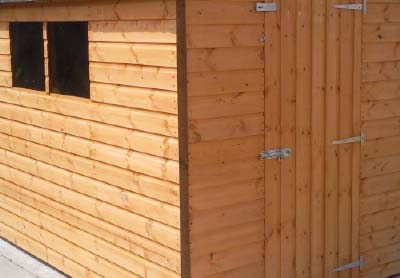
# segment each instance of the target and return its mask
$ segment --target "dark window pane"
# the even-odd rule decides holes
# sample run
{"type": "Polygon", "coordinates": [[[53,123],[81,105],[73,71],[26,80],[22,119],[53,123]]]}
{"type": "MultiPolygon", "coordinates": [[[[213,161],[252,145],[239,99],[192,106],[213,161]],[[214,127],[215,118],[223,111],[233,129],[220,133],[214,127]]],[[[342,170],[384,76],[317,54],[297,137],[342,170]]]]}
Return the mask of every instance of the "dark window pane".
{"type": "Polygon", "coordinates": [[[11,47],[12,57],[12,64],[13,86],[16,87],[20,87],[37,90],[45,90],[44,56],[43,23],[31,22],[19,22],[15,23],[10,23],[11,47]]]}
{"type": "Polygon", "coordinates": [[[49,65],[50,69],[50,82],[51,92],[89,98],[89,73],[88,50],[88,26],[87,22],[53,22],[48,24],[49,55],[50,61],[49,65]]]}

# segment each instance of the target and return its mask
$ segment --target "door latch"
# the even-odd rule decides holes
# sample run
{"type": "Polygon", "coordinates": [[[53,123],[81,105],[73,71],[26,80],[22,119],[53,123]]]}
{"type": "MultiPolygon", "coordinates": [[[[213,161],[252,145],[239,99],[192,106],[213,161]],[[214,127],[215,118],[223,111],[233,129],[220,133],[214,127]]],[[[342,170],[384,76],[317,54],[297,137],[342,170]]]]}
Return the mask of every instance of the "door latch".
{"type": "Polygon", "coordinates": [[[291,149],[289,148],[282,148],[280,149],[276,149],[264,151],[260,152],[260,158],[261,160],[270,159],[274,159],[281,160],[290,156],[291,152],[291,149]]]}
{"type": "Polygon", "coordinates": [[[259,12],[268,12],[277,11],[278,7],[277,3],[273,3],[257,2],[256,5],[256,11],[259,12]]]}

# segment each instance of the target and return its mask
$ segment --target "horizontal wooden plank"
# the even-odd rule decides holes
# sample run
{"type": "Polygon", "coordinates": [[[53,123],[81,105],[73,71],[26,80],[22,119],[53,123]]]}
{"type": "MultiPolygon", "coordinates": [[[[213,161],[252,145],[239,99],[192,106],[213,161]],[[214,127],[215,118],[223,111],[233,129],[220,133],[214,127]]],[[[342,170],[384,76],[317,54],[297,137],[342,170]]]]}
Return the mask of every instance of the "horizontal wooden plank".
{"type": "Polygon", "coordinates": [[[165,277],[178,277],[178,274],[169,271],[157,265],[118,247],[106,241],[100,239],[86,232],[76,228],[45,214],[5,196],[0,194],[0,198],[1,202],[0,207],[4,210],[13,214],[28,222],[40,227],[46,231],[53,233],[61,238],[66,239],[80,247],[96,255],[109,261],[117,266],[124,268],[141,277],[145,275],[165,277]]]}
{"type": "MultiPolygon", "coordinates": [[[[395,261],[379,265],[373,268],[366,270],[362,270],[361,273],[360,277],[363,278],[367,278],[386,277],[390,277],[399,273],[400,273],[400,261],[395,261]]],[[[388,1],[397,1],[395,0],[385,0],[388,1]]],[[[378,0],[373,0],[376,1],[378,0]]]]}
{"type": "Polygon", "coordinates": [[[177,114],[177,92],[172,92],[152,89],[133,87],[115,85],[98,83],[91,82],[91,100],[102,103],[112,104],[127,107],[143,109],[153,111],[177,114]]]}
{"type": "Polygon", "coordinates": [[[13,183],[26,189],[54,200],[63,204],[71,206],[83,212],[130,231],[144,237],[152,240],[175,250],[179,250],[180,241],[178,230],[147,218],[141,216],[116,207],[89,197],[68,189],[60,187],[55,187],[54,184],[39,178],[30,175],[1,164],[0,167],[2,170],[0,174],[1,179],[0,183],[13,183]]]}
{"type": "MultiPolygon", "coordinates": [[[[135,172],[127,170],[110,165],[74,155],[38,144],[19,139],[15,137],[9,136],[4,134],[0,134],[0,147],[7,150],[47,163],[70,171],[76,173],[109,183],[118,187],[122,187],[128,190],[133,190],[138,186],[137,183],[143,178],[139,171],[135,172]]],[[[143,160],[143,165],[133,159],[131,163],[135,169],[137,167],[141,171],[149,171],[156,175],[160,175],[162,179],[153,179],[155,184],[164,183],[168,183],[167,180],[173,181],[174,183],[178,183],[179,177],[179,168],[177,162],[168,161],[162,165],[151,165],[152,158],[138,157],[139,160],[143,160]]]]}
{"type": "Polygon", "coordinates": [[[372,101],[376,100],[395,99],[400,99],[400,80],[390,80],[386,81],[373,82],[363,83],[361,89],[361,95],[362,101],[372,101]]]}
{"type": "Polygon", "coordinates": [[[400,225],[400,208],[390,209],[392,210],[381,211],[374,214],[367,215],[360,217],[360,234],[362,235],[376,231],[383,230],[388,228],[394,226],[400,225]]]}
{"type": "Polygon", "coordinates": [[[264,177],[264,162],[259,160],[258,158],[254,158],[256,159],[238,161],[234,162],[218,163],[209,163],[205,165],[189,165],[189,178],[191,182],[191,186],[193,189],[197,187],[209,187],[219,185],[225,185],[235,183],[241,181],[247,181],[251,179],[256,179],[264,177]]]}
{"type": "Polygon", "coordinates": [[[113,64],[97,63],[92,62],[89,67],[90,75],[90,81],[100,82],[104,83],[124,85],[139,87],[159,89],[174,91],[177,91],[177,70],[172,68],[162,68],[146,66],[113,64]]]}
{"type": "Polygon", "coordinates": [[[0,39],[8,39],[10,34],[9,33],[9,23],[7,22],[0,22],[0,39]]]}
{"type": "Polygon", "coordinates": [[[60,203],[28,190],[11,183],[3,182],[0,188],[0,192],[5,195],[27,205],[78,228],[83,230],[144,258],[174,271],[180,272],[180,257],[179,252],[166,247],[158,243],[111,224],[101,219],[79,211],[69,206],[64,205],[60,203]]]}
{"type": "Polygon", "coordinates": [[[258,92],[264,90],[264,74],[263,70],[241,70],[237,71],[217,72],[188,73],[187,77],[188,79],[188,96],[201,96],[230,93],[251,92],[258,92]]]}
{"type": "Polygon", "coordinates": [[[4,238],[11,242],[22,249],[43,261],[55,267],[59,270],[67,274],[77,277],[97,278],[101,278],[101,276],[64,256],[54,251],[48,246],[46,246],[19,232],[4,224],[0,223],[0,236],[4,238]]]}
{"type": "Polygon", "coordinates": [[[250,136],[255,135],[259,135],[264,133],[264,119],[263,114],[252,114],[240,116],[213,119],[197,120],[193,120],[189,121],[189,143],[217,140],[250,136]]]}
{"type": "Polygon", "coordinates": [[[398,2],[399,1],[392,1],[396,3],[382,3],[384,4],[378,3],[380,4],[374,3],[369,3],[368,7],[368,11],[363,18],[363,23],[375,23],[396,22],[400,22],[400,6],[398,2]]]}
{"type": "Polygon", "coordinates": [[[0,55],[0,71],[11,71],[11,56],[9,55],[0,55]]]}
{"type": "Polygon", "coordinates": [[[259,241],[248,245],[241,246],[237,246],[234,248],[218,252],[214,252],[212,256],[208,255],[201,256],[193,258],[191,268],[193,273],[192,277],[195,278],[206,277],[236,268],[257,262],[263,261],[264,246],[263,241],[259,241]]]}
{"type": "Polygon", "coordinates": [[[9,120],[0,117],[0,133],[8,135],[50,147],[56,149],[105,163],[126,169],[133,170],[134,162],[133,160],[137,158],[137,154],[140,157],[146,157],[147,155],[130,150],[108,145],[77,137],[66,134],[44,129],[9,120]]]}
{"type": "Polygon", "coordinates": [[[175,227],[179,221],[179,209],[175,206],[170,205],[159,199],[165,199],[164,195],[173,195],[177,194],[178,188],[170,188],[171,192],[175,191],[174,194],[167,192],[167,188],[160,187],[158,194],[146,197],[133,191],[127,191],[125,186],[115,187],[105,183],[53,166],[49,164],[42,163],[26,157],[4,151],[0,149],[0,161],[4,164],[24,172],[33,176],[39,177],[53,183],[97,199],[138,214],[175,227]]]}
{"type": "Polygon", "coordinates": [[[0,103],[0,117],[39,127],[95,141],[124,148],[138,151],[162,157],[165,157],[177,160],[178,154],[178,143],[176,138],[166,137],[133,130],[106,125],[98,123],[41,111],[8,104],[0,103]]]}
{"type": "Polygon", "coordinates": [[[368,82],[386,80],[396,80],[400,79],[400,61],[390,61],[390,62],[368,63],[363,63],[362,70],[362,81],[364,82],[368,82]]]}
{"type": "Polygon", "coordinates": [[[191,223],[190,227],[191,231],[191,234],[202,234],[210,232],[208,231],[218,230],[224,228],[259,220],[264,219],[264,200],[256,200],[245,203],[241,203],[230,206],[210,209],[211,210],[200,211],[192,209],[191,212],[191,223]]]}
{"type": "Polygon", "coordinates": [[[265,266],[265,262],[263,261],[259,261],[261,262],[254,263],[244,266],[236,268],[233,268],[227,271],[222,272],[212,275],[208,276],[208,278],[231,278],[252,277],[261,277],[266,274],[264,270],[265,266]]]}
{"type": "Polygon", "coordinates": [[[362,103],[361,108],[361,118],[366,121],[373,120],[388,118],[396,117],[400,116],[400,99],[391,99],[387,100],[383,100],[366,102],[362,103]]]}
{"type": "Polygon", "coordinates": [[[78,262],[82,265],[103,276],[113,272],[113,277],[127,277],[131,276],[136,277],[141,277],[114,265],[116,264],[111,263],[97,255],[90,252],[52,233],[47,231],[41,227],[33,224],[3,209],[0,209],[0,222],[12,228],[25,235],[27,235],[37,241],[50,246],[60,253],[78,262]]]}
{"type": "Polygon", "coordinates": [[[15,9],[13,5],[3,7],[0,11],[0,19],[3,21],[76,21],[99,20],[125,20],[148,19],[172,19],[176,18],[175,0],[160,1],[156,0],[146,1],[134,1],[124,0],[120,1],[114,0],[112,1],[100,1],[94,5],[92,1],[65,1],[57,3],[53,3],[49,6],[41,4],[33,4],[25,5],[21,8],[15,9]]]}
{"type": "Polygon", "coordinates": [[[380,231],[374,232],[367,234],[364,235],[360,237],[360,251],[363,252],[367,251],[386,246],[392,245],[398,242],[400,242],[400,226],[394,226],[387,229],[380,231]]]}
{"type": "Polygon", "coordinates": [[[361,177],[363,178],[370,177],[387,174],[393,173],[399,171],[400,171],[400,157],[399,155],[395,155],[393,156],[383,157],[366,160],[364,160],[361,164],[361,177]]]}
{"type": "Polygon", "coordinates": [[[74,117],[138,130],[177,137],[178,132],[177,121],[177,117],[174,115],[149,111],[131,109],[98,103],[94,103],[89,100],[58,95],[58,96],[43,94],[38,94],[33,91],[18,89],[3,89],[0,89],[0,101],[3,102],[22,106],[74,117]]]}
{"type": "Polygon", "coordinates": [[[186,12],[187,24],[264,24],[264,17],[262,13],[256,12],[255,7],[255,1],[231,1],[195,0],[193,1],[189,1],[186,6],[186,12]]]}
{"type": "Polygon", "coordinates": [[[362,155],[362,159],[367,159],[380,157],[393,155],[400,154],[400,149],[397,147],[400,146],[400,137],[396,136],[394,137],[387,137],[374,140],[367,141],[362,147],[361,150],[362,155]]]}
{"type": "MultiPolygon", "coordinates": [[[[177,42],[176,27],[176,20],[139,20],[137,21],[93,21],[89,23],[89,27],[88,40],[94,42],[125,42],[148,43],[169,43],[173,44],[177,42]]],[[[150,0],[148,3],[153,2],[153,5],[160,7],[160,4],[150,0]]],[[[151,10],[154,8],[148,8],[151,10]]]]}
{"type": "Polygon", "coordinates": [[[249,222],[245,224],[241,224],[237,226],[220,229],[211,231],[206,234],[193,234],[191,237],[191,241],[190,245],[191,249],[191,253],[194,257],[209,254],[214,252],[221,251],[233,248],[237,246],[244,245],[256,242],[263,240],[264,236],[264,229],[263,220],[259,220],[257,221],[249,222]]]}
{"type": "Polygon", "coordinates": [[[193,188],[188,189],[191,197],[190,201],[192,210],[203,210],[218,209],[218,207],[232,206],[236,204],[259,200],[264,198],[264,179],[262,178],[245,181],[235,182],[217,186],[193,188]]]}
{"type": "Polygon", "coordinates": [[[262,69],[264,66],[264,47],[233,47],[231,48],[220,48],[198,49],[188,49],[187,54],[187,71],[190,72],[225,71],[236,70],[241,70],[262,69]]]}
{"type": "Polygon", "coordinates": [[[368,269],[368,266],[372,266],[381,265],[391,262],[400,260],[400,243],[397,243],[392,245],[380,248],[375,249],[369,252],[364,253],[365,264],[365,268],[368,269]]]}
{"type": "Polygon", "coordinates": [[[363,45],[362,56],[362,61],[365,62],[376,62],[391,61],[395,61],[400,60],[400,45],[397,43],[369,43],[363,45]]]}
{"type": "Polygon", "coordinates": [[[189,159],[192,165],[214,163],[223,163],[235,161],[241,161],[251,159],[257,159],[260,151],[264,148],[264,135],[257,135],[259,136],[242,137],[233,139],[195,143],[189,144],[189,159]]]}
{"type": "Polygon", "coordinates": [[[7,71],[0,71],[0,86],[7,87],[12,87],[12,76],[11,72],[7,71]]]}
{"type": "Polygon", "coordinates": [[[244,92],[240,93],[228,94],[212,96],[196,97],[192,96],[188,98],[188,108],[189,118],[192,120],[214,118],[249,114],[260,113],[264,113],[264,92],[253,92],[249,93],[244,92]]]}
{"type": "Polygon", "coordinates": [[[399,42],[400,40],[400,23],[385,23],[381,24],[379,23],[377,24],[363,24],[363,28],[362,32],[363,36],[363,42],[399,42]]]}
{"type": "Polygon", "coordinates": [[[258,46],[262,46],[265,44],[262,40],[264,33],[264,26],[260,24],[261,25],[187,25],[187,48],[206,48],[229,47],[258,46]]]}
{"type": "Polygon", "coordinates": [[[3,55],[9,55],[11,53],[10,46],[10,39],[0,39],[0,54],[3,55]]]}
{"type": "Polygon", "coordinates": [[[400,135],[400,118],[396,117],[394,118],[390,118],[378,120],[368,121],[364,121],[362,124],[362,129],[365,134],[367,140],[371,140],[374,139],[387,137],[392,136],[396,136],[400,135]]]}
{"type": "Polygon", "coordinates": [[[94,42],[89,43],[89,61],[99,62],[144,65],[167,67],[177,67],[177,60],[176,45],[148,44],[122,43],[94,42]]]}
{"type": "Polygon", "coordinates": [[[377,212],[396,208],[400,207],[400,190],[396,191],[375,195],[363,198],[360,201],[360,215],[372,214],[377,212]]]}
{"type": "Polygon", "coordinates": [[[400,173],[394,173],[388,175],[373,177],[361,180],[361,196],[367,196],[389,192],[397,190],[400,190],[400,173]]]}

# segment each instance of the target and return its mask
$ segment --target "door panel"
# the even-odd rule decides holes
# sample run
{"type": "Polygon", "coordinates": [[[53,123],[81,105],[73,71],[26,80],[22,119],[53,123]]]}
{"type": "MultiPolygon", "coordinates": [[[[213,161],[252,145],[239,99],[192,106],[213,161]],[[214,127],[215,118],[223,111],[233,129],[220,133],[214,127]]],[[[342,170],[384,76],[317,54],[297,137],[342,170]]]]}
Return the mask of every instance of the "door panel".
{"type": "Polygon", "coordinates": [[[360,135],[360,105],[359,101],[361,48],[360,41],[361,15],[360,11],[335,9],[333,1],[292,1],[278,2],[279,11],[265,14],[265,129],[265,149],[291,148],[291,156],[282,160],[265,160],[265,229],[266,233],[265,256],[266,277],[319,277],[358,277],[358,270],[349,270],[338,273],[332,271],[335,267],[346,264],[358,259],[358,216],[359,174],[360,144],[333,145],[332,141],[360,135]]]}

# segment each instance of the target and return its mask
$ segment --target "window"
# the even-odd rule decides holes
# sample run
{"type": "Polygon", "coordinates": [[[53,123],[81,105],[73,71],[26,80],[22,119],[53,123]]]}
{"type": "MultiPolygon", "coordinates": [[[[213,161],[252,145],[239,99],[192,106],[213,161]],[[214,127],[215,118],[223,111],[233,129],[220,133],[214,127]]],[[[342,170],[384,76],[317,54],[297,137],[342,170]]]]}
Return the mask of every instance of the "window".
{"type": "Polygon", "coordinates": [[[32,22],[19,22],[17,23],[10,23],[11,48],[12,58],[13,86],[37,90],[45,90],[44,56],[43,25],[42,23],[32,22]]]}
{"type": "Polygon", "coordinates": [[[89,73],[88,50],[88,26],[87,22],[53,22],[47,24],[48,38],[49,62],[50,88],[51,92],[88,98],[90,97],[89,88],[89,73]]]}

